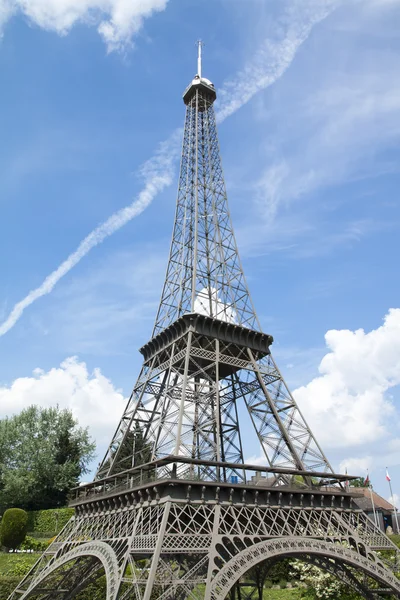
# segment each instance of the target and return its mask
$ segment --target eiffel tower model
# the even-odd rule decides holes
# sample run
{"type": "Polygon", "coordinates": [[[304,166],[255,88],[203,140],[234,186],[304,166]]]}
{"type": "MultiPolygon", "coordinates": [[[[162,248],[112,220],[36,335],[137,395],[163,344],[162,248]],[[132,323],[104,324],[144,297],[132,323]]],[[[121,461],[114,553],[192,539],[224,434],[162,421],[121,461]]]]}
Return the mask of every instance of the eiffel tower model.
{"type": "Polygon", "coordinates": [[[198,73],[183,94],[186,115],[175,221],[166,278],[151,340],[141,348],[143,367],[116,432],[93,482],[74,489],[71,503],[76,513],[9,599],[71,600],[80,596],[99,577],[106,581],[104,600],[216,600],[257,597],[245,576],[249,569],[262,562],[271,565],[285,557],[296,557],[335,574],[365,598],[400,597],[400,582],[393,572],[397,569],[397,548],[356,505],[346,486],[347,475],[335,474],[299,409],[271,355],[272,336],[262,332],[247,287],[231,223],[220,156],[214,107],[216,89],[201,73],[201,47],[199,43],[198,73]],[[266,466],[248,465],[244,460],[239,414],[246,415],[265,457],[266,466]]]}

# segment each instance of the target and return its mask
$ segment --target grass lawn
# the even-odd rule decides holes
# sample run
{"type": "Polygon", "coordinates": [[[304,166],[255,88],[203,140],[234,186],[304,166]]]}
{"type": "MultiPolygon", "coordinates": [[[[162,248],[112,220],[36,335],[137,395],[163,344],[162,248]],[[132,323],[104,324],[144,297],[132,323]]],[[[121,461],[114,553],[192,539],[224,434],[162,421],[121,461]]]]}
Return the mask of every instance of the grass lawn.
{"type": "Polygon", "coordinates": [[[272,589],[264,590],[263,600],[300,600],[301,596],[301,590],[296,588],[292,589],[272,589]]]}
{"type": "Polygon", "coordinates": [[[21,563],[33,565],[38,559],[41,553],[0,553],[0,576],[5,576],[16,564],[21,563]]]}
{"type": "Polygon", "coordinates": [[[301,591],[304,591],[304,588],[300,589],[296,588],[290,589],[265,589],[264,591],[263,600],[301,600],[301,591]]]}

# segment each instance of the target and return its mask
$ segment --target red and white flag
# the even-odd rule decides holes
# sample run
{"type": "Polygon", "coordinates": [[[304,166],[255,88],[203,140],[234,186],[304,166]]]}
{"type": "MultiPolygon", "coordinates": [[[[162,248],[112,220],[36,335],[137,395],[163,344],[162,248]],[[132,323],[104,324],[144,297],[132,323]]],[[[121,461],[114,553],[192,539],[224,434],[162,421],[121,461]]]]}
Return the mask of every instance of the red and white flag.
{"type": "Polygon", "coordinates": [[[386,471],[386,478],[389,483],[391,480],[390,476],[389,475],[387,468],[386,471]]]}

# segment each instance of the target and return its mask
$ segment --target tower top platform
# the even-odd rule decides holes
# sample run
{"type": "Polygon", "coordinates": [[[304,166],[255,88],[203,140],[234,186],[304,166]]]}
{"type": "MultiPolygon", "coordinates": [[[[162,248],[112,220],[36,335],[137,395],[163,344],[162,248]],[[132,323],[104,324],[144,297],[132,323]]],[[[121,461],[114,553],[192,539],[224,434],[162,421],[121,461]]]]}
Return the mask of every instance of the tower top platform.
{"type": "MultiPolygon", "coordinates": [[[[265,356],[270,353],[270,347],[273,342],[273,336],[209,316],[196,313],[188,313],[183,315],[168,327],[154,337],[146,344],[139,349],[144,357],[145,361],[149,361],[152,357],[161,352],[167,347],[181,338],[190,331],[199,336],[218,339],[222,342],[240,347],[245,346],[251,349],[260,356],[265,356]]],[[[230,351],[233,352],[233,346],[230,351]]]]}
{"type": "Polygon", "coordinates": [[[213,83],[209,79],[196,75],[195,77],[186,89],[183,95],[184,104],[188,105],[196,93],[196,90],[202,91],[205,96],[208,96],[211,102],[215,101],[217,96],[215,88],[213,83]]]}

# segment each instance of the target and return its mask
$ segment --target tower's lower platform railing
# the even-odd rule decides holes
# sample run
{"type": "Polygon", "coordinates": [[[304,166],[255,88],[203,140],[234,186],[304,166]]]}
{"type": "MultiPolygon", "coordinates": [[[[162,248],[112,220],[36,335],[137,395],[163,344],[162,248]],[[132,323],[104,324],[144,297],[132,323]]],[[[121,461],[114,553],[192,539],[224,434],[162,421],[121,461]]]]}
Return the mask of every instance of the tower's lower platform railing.
{"type": "Polygon", "coordinates": [[[117,474],[113,474],[73,489],[70,499],[70,506],[75,506],[83,502],[107,497],[147,485],[166,481],[191,482],[195,484],[210,483],[233,487],[247,487],[270,488],[285,490],[332,490],[336,488],[337,492],[346,493],[347,482],[357,478],[353,476],[315,471],[302,471],[293,469],[192,459],[188,457],[168,456],[149,463],[134,467],[117,474]]]}

